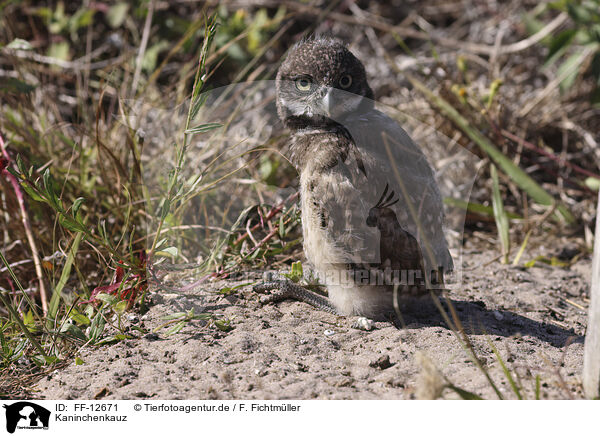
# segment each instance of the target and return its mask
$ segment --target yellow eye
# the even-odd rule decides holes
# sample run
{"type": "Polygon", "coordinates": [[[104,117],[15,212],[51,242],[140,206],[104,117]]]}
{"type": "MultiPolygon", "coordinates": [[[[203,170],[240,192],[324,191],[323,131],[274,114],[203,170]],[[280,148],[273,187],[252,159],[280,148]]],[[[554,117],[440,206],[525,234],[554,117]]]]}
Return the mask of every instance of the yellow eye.
{"type": "Polygon", "coordinates": [[[310,79],[306,77],[305,77],[300,78],[295,80],[295,85],[298,90],[303,92],[307,92],[311,90],[312,83],[310,79]]]}
{"type": "Polygon", "coordinates": [[[345,75],[341,77],[339,81],[339,84],[342,89],[348,89],[352,84],[352,77],[349,75],[345,75]]]}

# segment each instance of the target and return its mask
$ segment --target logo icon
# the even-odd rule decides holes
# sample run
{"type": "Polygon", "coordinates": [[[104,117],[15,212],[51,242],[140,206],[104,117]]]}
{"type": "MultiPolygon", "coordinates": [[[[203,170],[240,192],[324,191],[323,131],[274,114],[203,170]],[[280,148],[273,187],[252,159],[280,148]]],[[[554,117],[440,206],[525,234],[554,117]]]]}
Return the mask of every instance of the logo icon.
{"type": "Polygon", "coordinates": [[[23,401],[8,405],[4,405],[6,417],[6,428],[9,433],[14,433],[16,428],[23,429],[48,429],[51,412],[43,407],[31,402],[23,401]]]}

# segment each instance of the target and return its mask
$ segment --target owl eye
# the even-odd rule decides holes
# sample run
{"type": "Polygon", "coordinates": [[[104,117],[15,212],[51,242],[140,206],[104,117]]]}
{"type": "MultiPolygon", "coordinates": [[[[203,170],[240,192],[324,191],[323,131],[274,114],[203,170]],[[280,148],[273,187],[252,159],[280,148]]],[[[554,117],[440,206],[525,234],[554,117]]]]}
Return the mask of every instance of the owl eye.
{"type": "Polygon", "coordinates": [[[298,90],[304,92],[309,92],[312,86],[312,83],[310,79],[306,77],[302,77],[295,80],[295,85],[298,90]]]}
{"type": "Polygon", "coordinates": [[[350,87],[352,83],[352,78],[350,75],[346,74],[339,79],[339,84],[342,89],[346,89],[350,87]]]}

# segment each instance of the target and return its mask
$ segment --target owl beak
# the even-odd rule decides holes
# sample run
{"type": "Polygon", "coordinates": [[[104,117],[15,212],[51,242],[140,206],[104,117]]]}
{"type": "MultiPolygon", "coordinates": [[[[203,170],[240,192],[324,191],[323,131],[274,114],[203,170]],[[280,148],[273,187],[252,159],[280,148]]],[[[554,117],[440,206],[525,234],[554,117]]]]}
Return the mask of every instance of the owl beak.
{"type": "Polygon", "coordinates": [[[322,99],[321,105],[323,110],[328,117],[330,117],[332,113],[333,107],[333,98],[332,94],[333,90],[332,88],[327,88],[326,92],[322,99]]]}

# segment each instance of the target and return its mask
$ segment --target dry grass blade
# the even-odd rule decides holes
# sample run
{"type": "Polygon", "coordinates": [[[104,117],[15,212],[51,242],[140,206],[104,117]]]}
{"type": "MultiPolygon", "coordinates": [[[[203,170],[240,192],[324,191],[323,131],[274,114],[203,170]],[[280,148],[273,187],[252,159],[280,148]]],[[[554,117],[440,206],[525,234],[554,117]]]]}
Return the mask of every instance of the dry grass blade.
{"type": "Polygon", "coordinates": [[[492,200],[494,216],[500,240],[503,258],[502,259],[502,263],[507,264],[508,262],[510,251],[510,246],[509,227],[507,214],[506,214],[499,186],[498,174],[495,165],[491,164],[491,172],[493,193],[492,200]]]}
{"type": "Polygon", "coordinates": [[[513,261],[512,265],[516,267],[519,263],[521,258],[524,253],[528,243],[530,237],[534,229],[530,229],[527,233],[521,246],[516,256],[513,261]]]}
{"type": "Polygon", "coordinates": [[[600,398],[600,194],[599,192],[598,200],[594,251],[592,273],[591,300],[589,309],[588,326],[588,330],[585,341],[584,368],[583,381],[585,394],[589,398],[600,398]]]}

